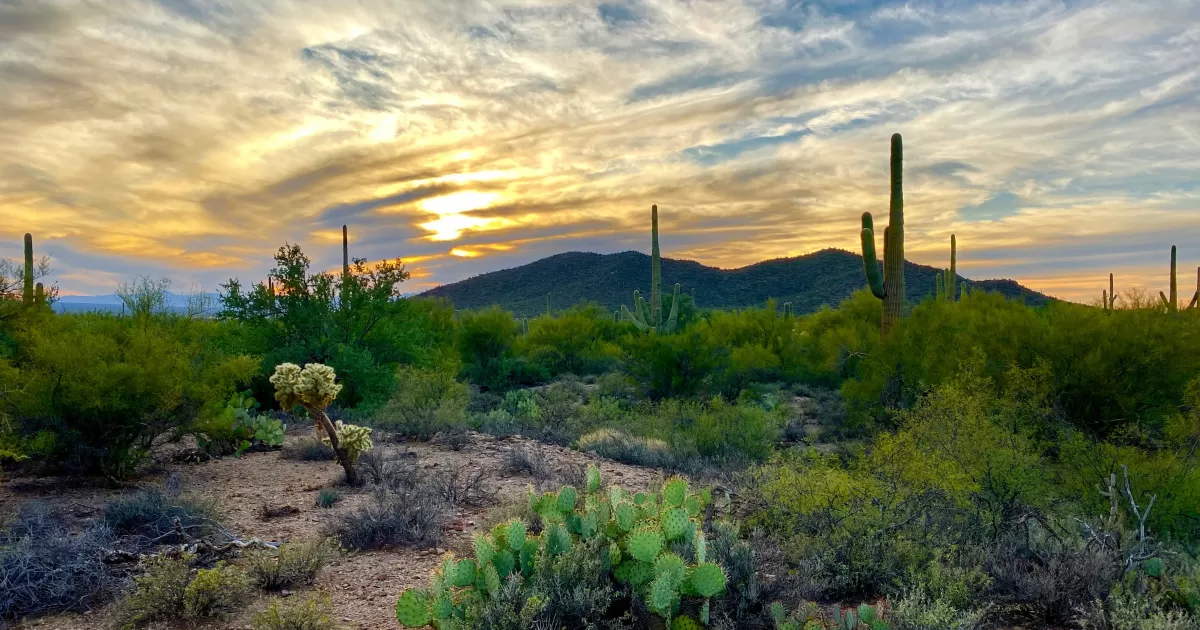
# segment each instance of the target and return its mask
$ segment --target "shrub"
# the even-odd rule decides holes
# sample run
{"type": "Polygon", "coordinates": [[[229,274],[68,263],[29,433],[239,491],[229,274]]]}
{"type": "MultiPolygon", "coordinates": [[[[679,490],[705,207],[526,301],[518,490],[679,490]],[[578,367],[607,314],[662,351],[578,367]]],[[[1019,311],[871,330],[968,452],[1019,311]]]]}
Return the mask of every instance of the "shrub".
{"type": "Polygon", "coordinates": [[[120,605],[118,614],[124,628],[137,627],[152,622],[181,618],[184,614],[185,598],[190,576],[189,562],[190,556],[173,557],[167,556],[156,556],[147,560],[144,566],[145,572],[136,578],[134,589],[120,605]]]}
{"type": "Polygon", "coordinates": [[[150,488],[123,495],[109,502],[104,509],[103,521],[126,541],[143,550],[166,544],[182,544],[185,540],[179,540],[175,524],[178,519],[179,528],[188,539],[196,539],[211,535],[216,529],[215,511],[210,504],[180,494],[177,483],[169,483],[166,492],[150,488]]]}
{"type": "Polygon", "coordinates": [[[941,599],[932,599],[921,590],[902,597],[895,605],[893,616],[896,621],[896,630],[975,630],[983,624],[986,612],[984,609],[964,611],[941,599]]]}
{"type": "Polygon", "coordinates": [[[305,542],[282,545],[277,551],[257,550],[246,555],[246,570],[253,583],[260,588],[270,590],[277,590],[303,584],[312,584],[319,570],[328,564],[336,555],[338,551],[337,545],[327,539],[322,538],[305,542]]]}
{"type": "Polygon", "coordinates": [[[675,459],[668,444],[660,440],[632,437],[620,431],[609,429],[601,429],[580,438],[577,443],[578,450],[589,451],[606,458],[623,463],[640,466],[670,469],[674,466],[675,459]]]}
{"type": "Polygon", "coordinates": [[[504,457],[504,471],[510,474],[529,474],[535,479],[541,481],[550,479],[553,475],[553,470],[546,452],[540,448],[526,444],[521,444],[508,450],[504,457]]]}
{"type": "Polygon", "coordinates": [[[332,448],[326,443],[314,437],[306,436],[292,442],[284,444],[281,454],[282,458],[287,460],[308,461],[333,461],[337,458],[332,448]]]}
{"type": "Polygon", "coordinates": [[[319,489],[316,500],[316,504],[318,507],[327,509],[332,507],[343,498],[338,490],[331,488],[324,488],[320,490],[319,489]]]}
{"type": "Polygon", "coordinates": [[[16,332],[17,359],[0,358],[0,388],[8,392],[6,410],[21,420],[12,427],[20,441],[38,440],[42,447],[31,453],[34,463],[74,472],[101,473],[115,479],[127,477],[143,463],[156,439],[169,433],[186,431],[199,410],[207,404],[224,402],[239,384],[249,380],[258,367],[253,357],[228,355],[212,347],[211,339],[222,327],[216,322],[173,317],[127,318],[101,314],[63,316],[48,316],[31,320],[16,332]]]}
{"type": "Polygon", "coordinates": [[[355,510],[340,516],[333,524],[330,533],[338,539],[344,548],[356,550],[376,549],[395,546],[408,546],[431,547],[442,541],[444,523],[451,507],[444,498],[431,488],[419,486],[411,489],[388,490],[381,488],[374,491],[369,501],[355,510]]]}
{"type": "Polygon", "coordinates": [[[183,617],[188,618],[202,618],[223,616],[235,612],[238,608],[250,595],[250,580],[245,573],[234,567],[219,563],[212,569],[199,569],[184,590],[183,605],[183,617]]]}
{"type": "Polygon", "coordinates": [[[0,532],[0,615],[0,626],[7,620],[59,612],[88,610],[100,606],[115,593],[119,583],[109,572],[102,558],[115,539],[111,529],[103,525],[89,527],[80,534],[72,534],[65,526],[61,516],[53,513],[42,503],[26,502],[15,519],[0,532]]]}
{"type": "Polygon", "coordinates": [[[328,595],[306,597],[302,600],[283,603],[277,599],[273,600],[264,611],[254,616],[251,626],[254,630],[335,630],[337,626],[334,620],[328,595]]]}
{"type": "Polygon", "coordinates": [[[389,401],[373,418],[373,425],[426,441],[437,433],[461,427],[465,425],[465,417],[470,395],[467,385],[456,380],[451,372],[437,370],[425,370],[403,365],[396,372],[396,387],[389,401]]]}

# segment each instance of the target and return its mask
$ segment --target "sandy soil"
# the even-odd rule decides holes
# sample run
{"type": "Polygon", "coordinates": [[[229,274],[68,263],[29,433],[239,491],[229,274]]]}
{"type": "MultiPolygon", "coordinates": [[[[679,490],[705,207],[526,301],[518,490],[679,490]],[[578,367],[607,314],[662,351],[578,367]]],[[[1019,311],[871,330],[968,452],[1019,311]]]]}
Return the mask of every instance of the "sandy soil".
{"type": "MultiPolygon", "coordinates": [[[[557,470],[564,470],[572,464],[594,463],[601,468],[605,481],[631,488],[648,488],[662,479],[658,471],[620,464],[591,455],[517,438],[499,438],[471,433],[471,443],[458,452],[432,443],[390,444],[385,448],[406,450],[415,455],[419,465],[433,469],[460,466],[485,469],[499,501],[491,507],[459,509],[447,525],[447,536],[440,549],[404,549],[346,554],[322,571],[312,589],[329,594],[337,617],[346,629],[399,628],[393,616],[396,597],[407,587],[424,585],[445,549],[468,550],[470,534],[483,526],[489,511],[499,509],[504,501],[523,500],[526,485],[534,481],[527,475],[508,475],[502,472],[505,453],[527,444],[541,450],[557,470]]],[[[277,451],[195,463],[162,463],[134,483],[138,486],[162,483],[172,472],[181,474],[184,491],[213,501],[225,527],[243,539],[257,538],[284,543],[320,537],[330,519],[353,509],[367,499],[365,491],[344,490],[344,499],[329,510],[315,506],[317,490],[337,484],[342,472],[335,462],[298,462],[284,460],[277,451]],[[298,509],[297,513],[265,520],[260,516],[263,506],[278,507],[287,505],[298,509]]],[[[11,515],[26,501],[43,500],[68,515],[74,526],[82,527],[100,516],[101,507],[121,491],[90,480],[52,478],[34,479],[0,479],[0,520],[11,515]]],[[[84,614],[55,615],[29,621],[16,627],[52,630],[95,630],[112,627],[108,609],[84,614]]],[[[249,628],[252,615],[266,606],[269,598],[263,595],[235,617],[203,626],[207,628],[249,628]]],[[[166,625],[159,628],[195,627],[166,625]]]]}

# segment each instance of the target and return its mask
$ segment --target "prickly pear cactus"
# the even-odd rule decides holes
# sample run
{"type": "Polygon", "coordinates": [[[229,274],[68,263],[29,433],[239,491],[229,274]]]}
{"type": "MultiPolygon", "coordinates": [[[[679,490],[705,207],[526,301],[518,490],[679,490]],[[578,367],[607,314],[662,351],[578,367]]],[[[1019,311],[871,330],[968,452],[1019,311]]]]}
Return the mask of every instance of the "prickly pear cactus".
{"type": "Polygon", "coordinates": [[[430,590],[409,589],[397,601],[397,618],[405,628],[430,624],[439,630],[472,628],[471,611],[498,595],[506,580],[527,580],[541,560],[567,553],[578,543],[596,544],[616,583],[623,584],[654,613],[666,619],[669,628],[699,628],[708,623],[710,599],[724,591],[727,578],[721,566],[707,561],[707,542],[697,518],[711,497],[708,493],[690,494],[686,480],[678,477],[665,481],[660,494],[640,492],[633,495],[615,485],[603,493],[599,470],[591,466],[586,473],[583,493],[568,485],[555,492],[538,493],[528,488],[528,506],[541,522],[541,535],[531,535],[528,523],[515,519],[497,524],[489,531],[473,538],[474,558],[456,559],[449,553],[434,573],[430,590]],[[688,598],[687,610],[699,610],[699,619],[677,615],[688,598]]]}

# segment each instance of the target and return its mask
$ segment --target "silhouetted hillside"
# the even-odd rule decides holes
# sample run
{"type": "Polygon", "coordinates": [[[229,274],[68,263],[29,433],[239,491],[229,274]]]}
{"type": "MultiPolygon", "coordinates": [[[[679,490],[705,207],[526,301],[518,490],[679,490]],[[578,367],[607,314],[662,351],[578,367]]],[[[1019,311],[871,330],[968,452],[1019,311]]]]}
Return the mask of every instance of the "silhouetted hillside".
{"type": "MultiPolygon", "coordinates": [[[[555,255],[515,268],[492,272],[436,288],[422,294],[448,297],[460,309],[480,309],[495,304],[524,316],[539,314],[545,311],[546,295],[551,293],[553,308],[562,310],[584,299],[594,301],[612,311],[631,303],[634,289],[648,293],[650,281],[650,256],[637,252],[629,251],[607,255],[573,252],[555,255]]],[[[693,294],[698,308],[738,308],[763,304],[769,298],[791,302],[797,313],[812,312],[827,304],[834,306],[866,284],[860,255],[842,250],[828,249],[802,256],[764,261],[743,268],[724,270],[685,260],[662,259],[663,291],[678,281],[683,292],[693,294]]],[[[1051,298],[1008,280],[967,281],[973,289],[999,292],[1010,298],[1023,298],[1029,305],[1043,305],[1051,298]]],[[[936,268],[908,263],[905,270],[907,299],[916,302],[934,291],[936,268]]]]}

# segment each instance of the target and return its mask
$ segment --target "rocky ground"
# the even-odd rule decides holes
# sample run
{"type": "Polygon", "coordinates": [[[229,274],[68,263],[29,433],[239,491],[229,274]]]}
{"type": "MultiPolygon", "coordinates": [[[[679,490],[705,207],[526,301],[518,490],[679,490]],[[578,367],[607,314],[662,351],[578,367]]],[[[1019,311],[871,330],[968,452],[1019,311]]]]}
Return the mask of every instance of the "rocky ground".
{"type": "MultiPolygon", "coordinates": [[[[13,515],[26,501],[42,500],[64,514],[79,528],[100,517],[103,505],[116,496],[139,486],[155,486],[178,472],[184,491],[214,503],[225,528],[242,539],[294,542],[322,536],[330,520],[355,508],[368,498],[367,491],[343,488],[344,499],[329,509],[317,508],[315,501],[318,490],[338,485],[343,472],[335,462],[285,461],[279,452],[263,452],[196,463],[173,463],[165,454],[160,463],[125,489],[108,488],[101,481],[57,478],[21,478],[0,480],[0,520],[13,515]],[[264,519],[263,508],[295,507],[294,513],[264,519]]],[[[490,513],[504,508],[506,502],[523,500],[526,485],[537,482],[528,474],[506,474],[504,458],[514,448],[536,448],[559,475],[569,475],[573,467],[590,463],[599,466],[607,482],[631,488],[647,488],[662,480],[658,471],[616,463],[592,455],[517,438],[497,438],[471,432],[469,443],[457,451],[436,443],[389,443],[378,447],[406,451],[421,466],[432,469],[485,470],[484,481],[496,498],[488,507],[458,509],[450,521],[441,547],[433,549],[398,548],[384,551],[346,553],[321,572],[313,589],[329,595],[338,619],[346,629],[399,628],[393,616],[396,597],[408,586],[426,585],[431,571],[446,548],[468,552],[470,534],[483,526],[490,513]]],[[[111,614],[105,609],[83,614],[54,615],[29,621],[17,627],[51,630],[97,630],[112,627],[111,614]]],[[[251,616],[266,606],[269,598],[262,595],[234,617],[204,626],[210,628],[248,628],[251,616]]]]}

